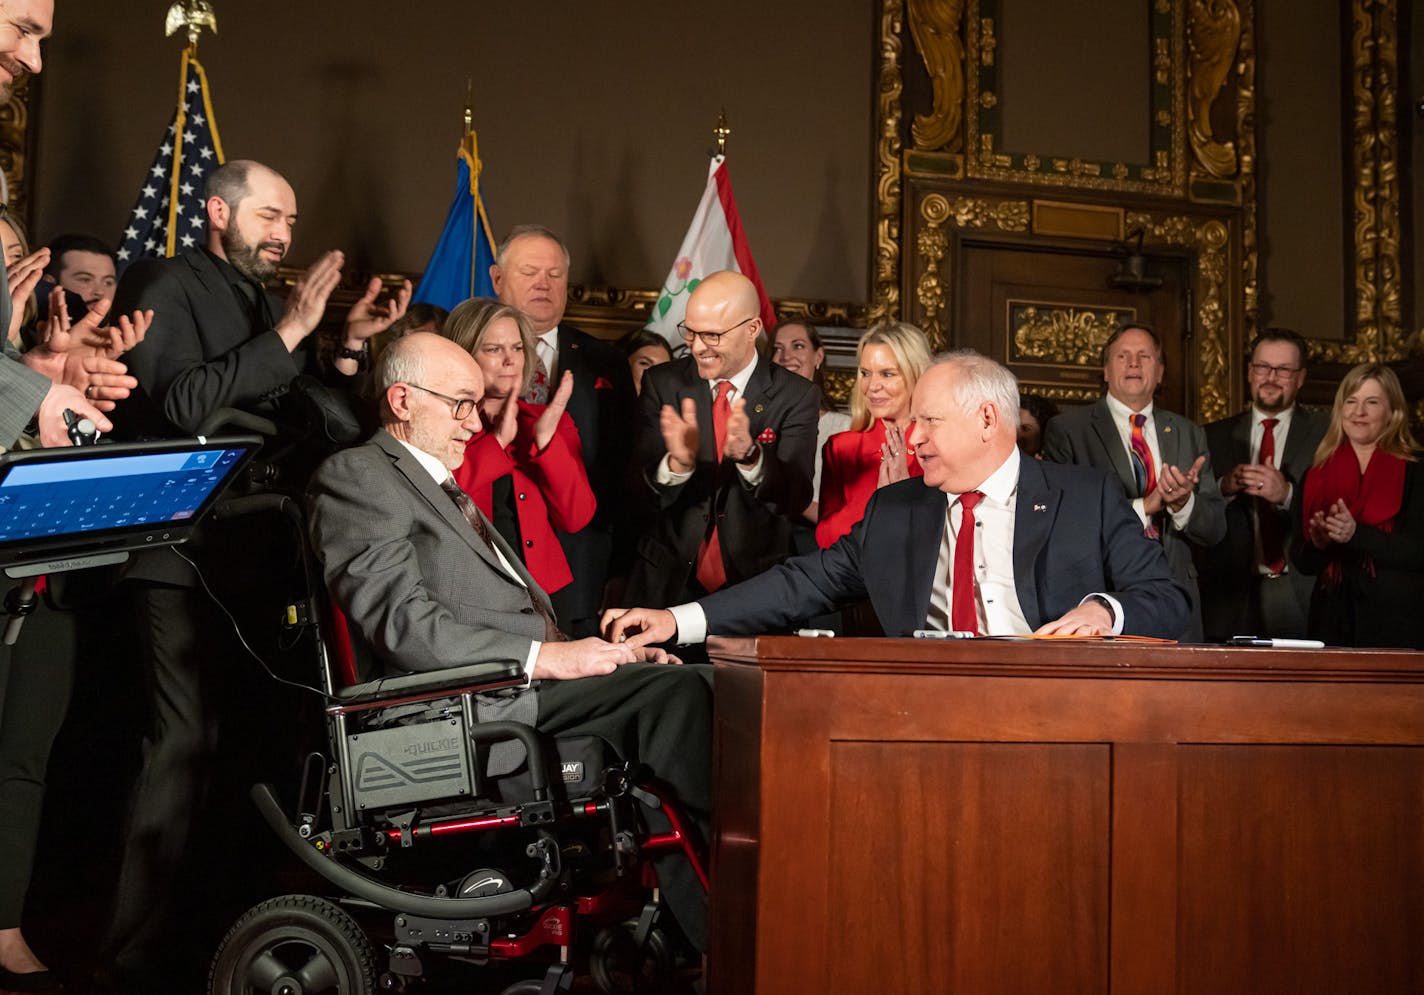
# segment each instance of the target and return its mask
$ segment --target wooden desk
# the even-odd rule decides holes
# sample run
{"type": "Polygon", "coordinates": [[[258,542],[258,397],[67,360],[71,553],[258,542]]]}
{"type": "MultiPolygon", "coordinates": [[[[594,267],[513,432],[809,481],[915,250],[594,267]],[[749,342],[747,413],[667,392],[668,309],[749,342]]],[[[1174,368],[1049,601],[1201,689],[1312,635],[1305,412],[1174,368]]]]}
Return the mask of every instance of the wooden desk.
{"type": "Polygon", "coordinates": [[[1071,993],[1399,993],[1424,991],[1424,654],[1032,642],[797,639],[780,637],[715,643],[717,718],[711,989],[724,995],[1071,993]]]}

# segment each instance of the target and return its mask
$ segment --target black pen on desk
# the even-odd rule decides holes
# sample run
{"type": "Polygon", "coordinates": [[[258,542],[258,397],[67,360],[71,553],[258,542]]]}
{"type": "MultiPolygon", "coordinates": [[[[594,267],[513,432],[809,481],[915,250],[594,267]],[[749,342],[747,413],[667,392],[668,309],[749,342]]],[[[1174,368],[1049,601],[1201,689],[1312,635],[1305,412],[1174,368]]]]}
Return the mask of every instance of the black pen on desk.
{"type": "Polygon", "coordinates": [[[1322,649],[1325,645],[1323,641],[1307,639],[1275,638],[1248,636],[1233,636],[1227,641],[1228,645],[1235,646],[1262,647],[1296,649],[1322,649]]]}

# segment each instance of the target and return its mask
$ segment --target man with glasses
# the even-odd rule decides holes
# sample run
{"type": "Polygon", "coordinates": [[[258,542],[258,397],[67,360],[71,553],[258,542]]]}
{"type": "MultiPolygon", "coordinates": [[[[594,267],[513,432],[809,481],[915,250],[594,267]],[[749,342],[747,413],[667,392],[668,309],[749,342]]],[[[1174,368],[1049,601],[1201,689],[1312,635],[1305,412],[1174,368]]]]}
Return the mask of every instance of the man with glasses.
{"type": "Polygon", "coordinates": [[[1205,466],[1208,448],[1201,428],[1183,416],[1154,406],[1154,397],[1166,370],[1162,346],[1154,330],[1138,324],[1126,324],[1117,329],[1101,350],[1105,395],[1095,404],[1062,414],[1050,422],[1044,438],[1044,457],[1055,462],[1094,466],[1118,477],[1149,538],[1160,542],[1177,583],[1187,591],[1193,604],[1189,623],[1179,638],[1190,643],[1203,640],[1202,615],[1192,548],[1216,545],[1225,535],[1224,504],[1215,478],[1205,466]]]}
{"type": "MultiPolygon", "coordinates": [[[[570,641],[559,631],[549,598],[450,473],[466,459],[466,442],[482,428],[477,406],[484,392],[482,372],[469,353],[451,341],[429,333],[413,333],[383,351],[376,375],[382,427],[368,442],[330,457],[317,471],[309,488],[310,532],[331,594],[390,675],[436,670],[478,662],[509,661],[521,666],[532,682],[524,692],[479,696],[479,720],[518,720],[550,734],[598,736],[672,786],[705,835],[710,814],[711,688],[697,667],[656,666],[669,660],[664,653],[591,637],[570,641]]],[[[687,862],[674,855],[657,863],[660,883],[685,934],[701,951],[706,949],[706,900],[687,862]]],[[[488,756],[488,773],[495,777],[513,771],[524,757],[517,743],[496,743],[488,756]]],[[[659,832],[667,822],[649,813],[659,832]]]]}
{"type": "Polygon", "coordinates": [[[792,554],[791,527],[810,500],[819,406],[815,385],[758,356],[757,341],[763,330],[756,287],[743,275],[725,270],[706,277],[690,295],[681,330],[689,355],[646,371],[640,396],[635,461],[650,500],[624,603],[660,608],[682,603],[763,572],[792,554]]]}
{"type": "Polygon", "coordinates": [[[1268,328],[1255,339],[1246,373],[1251,404],[1247,411],[1205,426],[1212,471],[1226,500],[1227,539],[1221,544],[1198,552],[1207,638],[1215,640],[1241,634],[1295,638],[1307,636],[1307,618],[1313,578],[1299,573],[1290,561],[1290,549],[1298,528],[1291,506],[1326,430],[1329,418],[1295,403],[1306,378],[1306,344],[1299,334],[1285,328],[1268,328]]]}

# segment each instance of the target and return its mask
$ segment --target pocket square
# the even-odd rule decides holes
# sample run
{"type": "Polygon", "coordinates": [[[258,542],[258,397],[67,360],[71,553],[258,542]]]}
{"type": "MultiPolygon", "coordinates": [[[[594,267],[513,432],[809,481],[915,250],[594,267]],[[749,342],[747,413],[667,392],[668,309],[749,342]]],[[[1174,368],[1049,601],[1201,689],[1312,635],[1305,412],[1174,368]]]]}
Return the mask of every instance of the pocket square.
{"type": "Polygon", "coordinates": [[[609,389],[613,389],[613,383],[605,377],[600,376],[595,379],[594,390],[609,389]]]}
{"type": "Polygon", "coordinates": [[[767,426],[757,437],[757,442],[763,445],[768,445],[775,442],[777,435],[773,428],[767,426]]]}

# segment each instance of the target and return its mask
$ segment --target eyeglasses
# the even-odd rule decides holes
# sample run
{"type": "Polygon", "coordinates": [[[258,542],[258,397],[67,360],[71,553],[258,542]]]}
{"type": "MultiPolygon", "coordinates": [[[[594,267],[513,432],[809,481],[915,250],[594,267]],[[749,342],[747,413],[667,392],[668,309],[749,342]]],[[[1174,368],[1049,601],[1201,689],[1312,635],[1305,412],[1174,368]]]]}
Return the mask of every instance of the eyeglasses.
{"type": "Polygon", "coordinates": [[[1279,366],[1273,366],[1261,363],[1254,362],[1249,364],[1248,368],[1253,376],[1262,379],[1285,379],[1301,369],[1301,367],[1279,366]]]}
{"type": "Polygon", "coordinates": [[[718,346],[723,336],[743,325],[757,319],[755,315],[737,323],[724,330],[716,332],[706,332],[696,331],[687,327],[685,321],[679,322],[677,326],[682,338],[690,346],[699,338],[707,346],[714,348],[718,346]]]}
{"type": "Polygon", "coordinates": [[[451,405],[454,418],[459,421],[463,421],[469,417],[476,405],[476,400],[466,398],[462,399],[449,396],[416,384],[410,383],[405,385],[425,392],[445,401],[451,405]]]}

